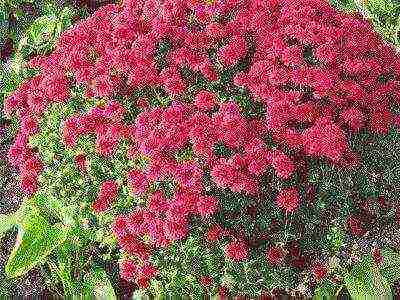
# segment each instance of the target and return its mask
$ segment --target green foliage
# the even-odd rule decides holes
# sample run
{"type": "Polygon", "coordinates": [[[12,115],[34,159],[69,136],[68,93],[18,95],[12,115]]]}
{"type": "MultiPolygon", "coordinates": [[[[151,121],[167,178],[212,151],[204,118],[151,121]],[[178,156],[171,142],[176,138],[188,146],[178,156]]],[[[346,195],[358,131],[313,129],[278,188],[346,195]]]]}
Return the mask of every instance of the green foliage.
{"type": "Polygon", "coordinates": [[[396,252],[389,248],[385,248],[381,250],[381,254],[383,258],[382,264],[378,267],[381,273],[390,284],[393,284],[400,279],[400,273],[398,272],[400,265],[400,254],[396,252]]]}
{"type": "Polygon", "coordinates": [[[324,279],[323,281],[318,284],[318,286],[315,291],[314,294],[313,300],[330,300],[337,299],[337,295],[341,289],[341,285],[335,283],[328,279],[324,279]]]}
{"type": "Polygon", "coordinates": [[[219,142],[214,145],[214,154],[219,157],[228,157],[232,156],[233,152],[233,149],[231,149],[224,144],[223,142],[219,142]]]}
{"type": "Polygon", "coordinates": [[[366,299],[366,297],[372,298],[373,297],[383,297],[386,299],[392,299],[393,296],[390,285],[385,277],[383,277],[379,271],[378,267],[375,263],[371,255],[363,257],[361,262],[357,263],[350,271],[345,273],[344,279],[347,288],[353,300],[362,299],[366,299]]]}
{"type": "Polygon", "coordinates": [[[156,52],[155,57],[156,62],[157,64],[157,68],[161,70],[167,67],[167,55],[169,51],[172,47],[171,41],[169,39],[165,39],[163,40],[162,40],[158,43],[156,52]]]}
{"type": "Polygon", "coordinates": [[[50,11],[49,14],[45,15],[34,20],[28,29],[26,33],[19,42],[17,55],[21,55],[23,59],[29,57],[33,54],[43,54],[48,53],[53,50],[54,45],[60,33],[72,24],[72,19],[76,12],[70,7],[65,7],[61,12],[54,10],[50,11]]]}
{"type": "Polygon", "coordinates": [[[6,215],[4,214],[0,214],[0,239],[3,235],[3,234],[10,230],[11,228],[17,224],[17,220],[15,215],[13,214],[6,215]]]}
{"type": "Polygon", "coordinates": [[[337,253],[342,247],[344,243],[345,235],[345,234],[341,228],[342,227],[332,226],[331,226],[327,235],[327,241],[329,244],[330,248],[333,253],[337,253]]]}
{"type": "MultiPolygon", "coordinates": [[[[223,267],[224,259],[224,255],[219,249],[213,252],[207,247],[203,247],[201,237],[197,234],[193,234],[183,241],[175,241],[171,247],[164,249],[160,249],[155,252],[152,257],[152,261],[159,269],[161,273],[157,279],[153,279],[149,290],[152,294],[161,296],[161,299],[170,299],[167,297],[180,297],[189,296],[193,299],[203,299],[207,295],[206,291],[201,285],[199,280],[201,276],[212,276],[214,283],[211,290],[215,293],[215,289],[222,277],[221,271],[223,267]]],[[[196,231],[200,232],[200,227],[196,231]]]]}
{"type": "MultiPolygon", "coordinates": [[[[350,293],[352,299],[392,299],[393,295],[392,296],[391,286],[399,279],[398,270],[400,262],[400,255],[396,252],[389,248],[384,248],[380,250],[383,258],[381,263],[377,264],[371,255],[366,255],[362,256],[360,261],[348,269],[340,265],[337,273],[342,275],[341,276],[348,292],[350,293]]],[[[339,283],[335,283],[328,278],[324,278],[318,285],[315,291],[314,300],[325,299],[335,299],[344,285],[339,283]]]]}
{"type": "Polygon", "coordinates": [[[228,189],[224,189],[226,190],[221,190],[215,191],[215,194],[213,193],[217,197],[218,197],[221,207],[222,207],[221,211],[232,212],[239,212],[243,210],[250,204],[255,200],[251,198],[243,193],[243,194],[234,193],[228,189]]]}
{"type": "MultiPolygon", "coordinates": [[[[50,284],[54,286],[61,282],[66,296],[87,295],[97,294],[101,298],[111,299],[115,297],[112,287],[99,263],[105,260],[116,259],[110,250],[115,248],[116,241],[104,228],[109,226],[115,215],[103,216],[94,216],[90,206],[96,196],[100,183],[106,178],[114,178],[122,182],[127,169],[131,167],[126,158],[127,143],[121,142],[115,155],[119,163],[112,164],[109,160],[99,157],[95,152],[94,136],[86,136],[79,139],[77,149],[71,150],[66,148],[61,141],[63,122],[66,118],[75,114],[89,109],[95,105],[94,101],[84,98],[82,89],[75,87],[72,93],[72,98],[68,105],[57,103],[52,104],[43,116],[40,125],[40,133],[30,139],[31,146],[38,149],[42,160],[47,166],[39,177],[41,188],[33,199],[31,212],[25,208],[17,216],[24,216],[19,235],[19,239],[7,265],[6,270],[9,276],[16,277],[24,274],[34,267],[40,265],[48,265],[48,275],[50,284]],[[82,152],[86,153],[89,163],[88,176],[82,176],[74,162],[74,156],[82,152]],[[94,257],[88,254],[94,247],[103,251],[94,257]]],[[[126,205],[126,199],[128,192],[124,191],[116,206],[123,209],[126,205]]],[[[4,231],[12,226],[13,215],[9,219],[3,218],[4,231]]]]}
{"type": "Polygon", "coordinates": [[[330,0],[330,1],[336,8],[347,11],[353,11],[357,9],[357,5],[355,0],[330,0]]]}
{"type": "Polygon", "coordinates": [[[117,299],[112,285],[109,279],[107,273],[103,269],[99,268],[94,268],[91,273],[88,274],[87,279],[88,279],[87,283],[86,294],[89,295],[93,295],[97,298],[102,299],[108,299],[112,300],[117,299]]]}
{"type": "Polygon", "coordinates": [[[361,0],[330,0],[331,4],[340,9],[349,12],[360,12],[364,16],[370,20],[373,25],[375,30],[387,41],[396,47],[400,47],[400,35],[399,37],[400,29],[400,3],[395,0],[369,0],[365,1],[361,0]]]}
{"type": "MultiPolygon", "coordinates": [[[[49,53],[54,49],[55,43],[61,32],[71,26],[75,18],[78,14],[85,15],[84,11],[78,11],[71,6],[67,5],[60,7],[56,0],[46,0],[34,1],[22,0],[20,1],[8,0],[0,4],[0,45],[6,42],[7,38],[11,39],[14,50],[9,60],[0,62],[0,79],[3,83],[0,89],[0,104],[1,106],[5,98],[21,84],[23,80],[34,76],[36,70],[31,70],[26,67],[26,62],[35,55],[43,55],[49,53]]],[[[1,119],[3,118],[1,113],[1,119]]]]}
{"type": "Polygon", "coordinates": [[[178,151],[177,152],[175,156],[177,161],[180,162],[184,161],[188,161],[192,160],[193,154],[193,150],[191,145],[189,143],[186,147],[178,151]]]}
{"type": "Polygon", "coordinates": [[[293,269],[288,268],[284,270],[273,269],[268,266],[264,257],[259,255],[258,258],[238,263],[230,261],[226,261],[224,270],[223,283],[235,294],[245,294],[253,298],[259,297],[263,291],[273,289],[276,285],[283,288],[286,286],[293,286],[295,279],[293,269]]]}
{"type": "Polygon", "coordinates": [[[68,234],[68,229],[59,224],[53,225],[49,224],[47,220],[41,215],[39,210],[35,206],[33,200],[26,200],[21,207],[18,213],[18,222],[19,230],[16,244],[9,258],[5,268],[6,274],[10,277],[18,277],[28,272],[37,265],[45,262],[46,257],[60,244],[64,241],[68,234]]]}
{"type": "Polygon", "coordinates": [[[357,186],[360,186],[360,192],[364,197],[373,196],[383,196],[392,201],[396,200],[400,185],[400,163],[398,157],[398,149],[400,149],[400,133],[396,128],[392,127],[387,135],[373,135],[365,133],[361,133],[353,139],[355,151],[358,151],[361,155],[363,163],[357,176],[355,177],[357,186]]]}
{"type": "Polygon", "coordinates": [[[400,30],[400,2],[393,0],[370,0],[365,2],[365,8],[368,12],[368,16],[371,20],[377,32],[384,36],[382,37],[397,47],[400,46],[399,34],[400,30]]]}
{"type": "Polygon", "coordinates": [[[250,96],[250,94],[247,90],[239,88],[233,97],[233,98],[239,105],[243,111],[245,116],[249,118],[260,118],[264,116],[265,114],[265,110],[264,105],[260,102],[253,101],[250,96]]]}

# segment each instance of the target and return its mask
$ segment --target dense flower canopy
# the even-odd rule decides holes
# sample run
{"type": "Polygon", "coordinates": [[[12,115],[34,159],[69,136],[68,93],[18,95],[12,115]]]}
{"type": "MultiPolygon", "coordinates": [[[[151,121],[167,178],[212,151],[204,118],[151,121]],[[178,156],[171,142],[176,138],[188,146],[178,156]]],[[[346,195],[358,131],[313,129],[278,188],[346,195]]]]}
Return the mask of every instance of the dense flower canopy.
{"type": "MultiPolygon", "coordinates": [[[[133,195],[146,198],[145,205],[134,208],[132,212],[116,217],[113,230],[122,249],[137,261],[125,260],[121,265],[121,276],[147,288],[150,279],[159,273],[148,259],[155,248],[166,247],[175,241],[186,239],[190,231],[190,217],[195,215],[207,220],[220,209],[218,197],[209,193],[210,186],[256,197],[261,195],[260,177],[271,168],[281,180],[289,180],[298,169],[293,153],[325,158],[336,164],[349,154],[348,135],[365,127],[376,133],[386,133],[394,119],[389,105],[400,102],[395,91],[399,88],[400,70],[399,58],[393,49],[383,43],[367,21],[338,13],[324,0],[291,1],[279,0],[256,1],[235,0],[210,2],[179,0],[125,0],[122,5],[107,5],[62,34],[52,54],[31,59],[29,66],[40,70],[39,74],[25,82],[6,100],[4,110],[8,116],[16,113],[20,122],[20,129],[9,152],[10,162],[21,170],[21,188],[27,194],[33,194],[38,188],[38,177],[43,167],[39,157],[29,143],[29,138],[38,132],[41,117],[51,103],[69,101],[71,84],[85,85],[87,97],[103,98],[105,103],[64,120],[62,131],[63,143],[69,149],[76,147],[79,137],[95,135],[95,151],[101,157],[112,158],[122,140],[129,141],[129,160],[146,159],[146,165],[127,171],[125,183],[133,195]],[[121,95],[131,95],[135,90],[150,87],[162,87],[171,103],[167,106],[152,106],[146,98],[135,104],[142,109],[133,122],[126,122],[127,109],[116,99],[121,95]],[[190,90],[194,76],[202,76],[209,82],[222,82],[227,90],[247,90],[251,96],[251,104],[262,106],[263,114],[246,116],[244,108],[234,98],[224,99],[212,89],[190,90]],[[154,188],[156,182],[173,182],[173,193],[169,196],[161,189],[154,188]],[[175,156],[189,146],[192,152],[189,159],[179,160],[175,156]],[[269,134],[278,145],[271,147],[264,138],[269,134]],[[216,153],[219,145],[228,153],[216,153]],[[184,74],[188,69],[192,72],[189,77],[184,74]]],[[[91,207],[98,213],[111,209],[121,183],[105,179],[91,207]]],[[[288,213],[294,212],[302,203],[298,189],[293,187],[282,191],[276,197],[276,206],[288,213]]],[[[224,249],[226,255],[236,261],[246,260],[249,255],[248,242],[232,240],[224,249]]],[[[239,233],[226,232],[218,225],[212,225],[206,239],[211,243],[223,236],[243,238],[239,233]]],[[[267,251],[268,260],[272,265],[281,263],[285,255],[278,246],[267,251]]],[[[84,152],[76,157],[75,162],[83,175],[87,167],[84,152]]],[[[325,268],[320,266],[313,271],[318,279],[325,277],[325,268]]],[[[360,232],[355,219],[348,221],[353,231],[360,232]]]]}

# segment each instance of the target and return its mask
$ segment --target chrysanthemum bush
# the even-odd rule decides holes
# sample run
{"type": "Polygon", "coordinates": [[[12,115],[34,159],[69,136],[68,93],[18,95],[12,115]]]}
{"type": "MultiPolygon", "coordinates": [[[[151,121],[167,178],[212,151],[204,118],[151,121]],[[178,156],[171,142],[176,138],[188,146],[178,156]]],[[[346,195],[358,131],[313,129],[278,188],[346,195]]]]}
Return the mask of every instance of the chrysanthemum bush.
{"type": "MultiPolygon", "coordinates": [[[[52,246],[25,265],[16,261],[18,246],[5,270],[17,276],[47,257],[69,294],[86,292],[87,274],[96,274],[111,261],[119,260],[119,277],[151,295],[203,298],[208,295],[261,297],[285,289],[310,294],[315,287],[318,295],[335,294],[345,283],[352,294],[391,294],[390,286],[397,278],[382,271],[378,287],[360,291],[351,282],[359,280],[360,273],[351,268],[356,261],[342,259],[343,252],[351,239],[374,238],[373,231],[397,226],[395,193],[399,186],[397,156],[399,149],[398,122],[400,65],[395,50],[383,43],[366,20],[338,13],[326,1],[163,1],[125,1],[120,5],[107,5],[62,34],[51,55],[34,57],[28,65],[38,71],[5,100],[4,112],[15,122],[16,138],[8,153],[10,163],[20,169],[20,185],[28,200],[16,220],[37,212],[56,233],[52,246]],[[380,168],[387,171],[385,188],[370,181],[370,153],[362,151],[365,140],[387,136],[394,153],[380,168]],[[70,262],[76,252],[87,254],[86,261],[70,262]]],[[[372,270],[363,277],[378,276],[374,270],[380,265],[388,272],[394,261],[395,253],[376,245],[369,248],[362,263],[372,270]]],[[[24,221],[21,226],[28,232],[31,227],[24,221]]]]}

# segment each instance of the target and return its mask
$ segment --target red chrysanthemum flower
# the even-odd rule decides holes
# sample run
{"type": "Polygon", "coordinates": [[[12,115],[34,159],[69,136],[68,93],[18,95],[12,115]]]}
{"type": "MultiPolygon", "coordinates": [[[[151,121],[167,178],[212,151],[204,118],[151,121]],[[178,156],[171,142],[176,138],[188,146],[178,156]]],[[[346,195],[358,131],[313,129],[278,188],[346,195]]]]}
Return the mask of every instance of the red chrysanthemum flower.
{"type": "Polygon", "coordinates": [[[291,187],[293,188],[288,188],[281,190],[276,198],[276,202],[277,206],[285,211],[285,213],[289,213],[295,211],[298,207],[300,202],[300,198],[299,193],[297,187],[291,187]]]}
{"type": "Polygon", "coordinates": [[[324,278],[325,278],[328,272],[328,271],[327,267],[323,264],[321,263],[316,263],[312,268],[312,272],[314,275],[316,280],[319,281],[324,278]]]}
{"type": "Polygon", "coordinates": [[[389,130],[389,127],[393,120],[393,116],[391,112],[390,111],[386,109],[387,110],[376,110],[372,112],[370,123],[370,127],[373,132],[380,134],[387,134],[389,130]]]}
{"type": "Polygon", "coordinates": [[[380,263],[381,265],[384,259],[379,248],[374,248],[372,252],[372,256],[376,264],[380,265],[380,263]]]}
{"type": "Polygon", "coordinates": [[[104,127],[106,126],[102,127],[99,127],[98,129],[96,141],[96,152],[101,155],[107,157],[111,156],[115,152],[118,145],[120,132],[120,128],[117,126],[104,127]]]}
{"type": "Polygon", "coordinates": [[[206,234],[206,240],[209,242],[213,242],[219,240],[222,236],[224,231],[222,227],[219,225],[214,225],[210,227],[206,234]]]}
{"type": "Polygon", "coordinates": [[[218,209],[218,201],[216,197],[210,196],[200,196],[198,201],[197,204],[197,210],[200,215],[204,217],[207,217],[215,213],[218,209]]]}
{"type": "Polygon", "coordinates": [[[223,300],[227,299],[227,298],[229,295],[229,290],[228,288],[224,286],[220,286],[218,289],[218,292],[219,300],[223,300]]]}
{"type": "Polygon", "coordinates": [[[356,132],[360,130],[363,126],[365,121],[362,112],[356,108],[350,108],[341,112],[341,116],[347,124],[348,124],[352,131],[356,132]]]}
{"type": "Polygon", "coordinates": [[[127,226],[127,222],[126,217],[119,215],[121,216],[117,216],[112,225],[112,231],[114,235],[118,238],[122,238],[124,236],[128,234],[127,226]]]}
{"type": "Polygon", "coordinates": [[[301,65],[304,60],[303,55],[303,51],[302,47],[296,46],[287,47],[287,48],[283,50],[282,55],[282,61],[285,65],[290,66],[296,66],[301,65]]]}
{"type": "Polygon", "coordinates": [[[87,160],[85,154],[78,154],[74,159],[76,167],[77,167],[79,171],[83,173],[87,171],[88,163],[87,165],[87,160]]]}
{"type": "Polygon", "coordinates": [[[185,218],[176,216],[175,218],[168,218],[164,221],[164,225],[163,227],[165,235],[166,238],[172,241],[177,240],[181,240],[187,237],[189,231],[188,224],[187,220],[185,218]]]}
{"type": "Polygon", "coordinates": [[[72,148],[76,146],[79,135],[78,119],[76,118],[69,118],[64,122],[63,131],[63,142],[67,148],[72,148]]]}
{"type": "Polygon", "coordinates": [[[283,178],[283,179],[287,179],[292,175],[295,170],[295,166],[293,162],[286,154],[281,151],[277,150],[276,150],[272,152],[271,159],[271,163],[273,167],[276,171],[277,176],[283,178]]]}
{"type": "Polygon", "coordinates": [[[42,171],[43,167],[43,165],[41,161],[38,156],[33,156],[29,158],[22,164],[21,171],[22,169],[21,173],[36,175],[36,176],[42,171]]]}
{"type": "Polygon", "coordinates": [[[333,160],[334,161],[338,161],[342,155],[348,148],[346,138],[342,130],[328,117],[323,117],[318,119],[314,125],[314,126],[308,129],[303,132],[303,144],[305,152],[310,155],[325,156],[333,160]]]}
{"type": "Polygon", "coordinates": [[[200,91],[196,94],[194,101],[195,106],[201,111],[209,111],[213,109],[213,108],[216,104],[216,97],[214,93],[204,90],[200,91]]]}
{"type": "Polygon", "coordinates": [[[135,194],[140,195],[144,193],[147,189],[149,185],[149,183],[146,175],[143,171],[134,169],[128,172],[128,176],[127,183],[129,189],[135,194]]]}
{"type": "Polygon", "coordinates": [[[353,235],[362,236],[366,231],[363,227],[361,221],[357,218],[354,216],[349,216],[347,220],[348,228],[349,226],[350,231],[353,235]]]}
{"type": "Polygon", "coordinates": [[[119,245],[121,246],[124,251],[130,255],[138,257],[143,260],[146,260],[150,257],[151,251],[150,247],[146,244],[139,240],[136,236],[130,235],[125,235],[118,240],[119,245]]]}
{"type": "Polygon", "coordinates": [[[202,286],[207,287],[211,287],[214,281],[213,281],[212,277],[208,276],[202,276],[200,279],[200,284],[201,282],[202,286]]]}
{"type": "Polygon", "coordinates": [[[243,261],[247,259],[249,254],[247,245],[243,242],[239,241],[233,241],[231,242],[225,246],[224,250],[226,257],[227,257],[235,261],[243,261]]]}
{"type": "Polygon", "coordinates": [[[98,213],[102,212],[110,208],[111,204],[115,201],[118,194],[118,185],[116,181],[112,180],[107,180],[109,181],[105,181],[101,184],[99,192],[97,197],[96,200],[92,203],[92,207],[95,212],[98,213]]]}
{"type": "Polygon", "coordinates": [[[143,289],[148,287],[149,283],[150,280],[158,275],[159,273],[158,269],[153,265],[150,263],[146,261],[144,265],[143,266],[138,268],[138,272],[139,276],[136,278],[136,282],[139,286],[139,287],[143,289]]]}
{"type": "Polygon", "coordinates": [[[266,254],[266,258],[269,264],[274,265],[275,265],[279,264],[283,262],[285,256],[283,251],[282,248],[275,246],[269,248],[266,254]]]}
{"type": "Polygon", "coordinates": [[[138,268],[135,262],[131,260],[124,260],[119,264],[119,268],[120,272],[119,273],[121,278],[127,281],[131,281],[135,276],[138,270],[138,268]]]}
{"type": "Polygon", "coordinates": [[[400,115],[396,115],[394,118],[394,124],[399,130],[400,128],[400,115]]]}
{"type": "Polygon", "coordinates": [[[245,39],[241,36],[240,35],[232,37],[228,44],[218,50],[218,57],[222,63],[226,66],[230,66],[236,63],[240,58],[244,57],[245,54],[247,50],[247,47],[245,39]]]}
{"type": "Polygon", "coordinates": [[[38,182],[37,175],[29,173],[22,173],[20,177],[20,185],[22,192],[26,193],[25,194],[30,196],[34,194],[38,189],[38,182]]]}

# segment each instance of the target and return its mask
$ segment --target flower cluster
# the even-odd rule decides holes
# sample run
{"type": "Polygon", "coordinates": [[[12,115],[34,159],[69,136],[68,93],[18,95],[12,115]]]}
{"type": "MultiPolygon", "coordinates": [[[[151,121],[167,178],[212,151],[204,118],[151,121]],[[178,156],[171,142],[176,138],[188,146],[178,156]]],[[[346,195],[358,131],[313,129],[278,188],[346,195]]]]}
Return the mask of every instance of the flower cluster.
{"type": "Polygon", "coordinates": [[[108,181],[104,181],[101,186],[99,192],[98,197],[92,205],[93,210],[98,213],[107,210],[115,200],[118,192],[118,184],[114,181],[110,180],[108,181]]]}
{"type": "MultiPolygon", "coordinates": [[[[121,276],[145,288],[159,272],[149,259],[155,249],[166,247],[189,236],[191,215],[209,219],[221,209],[218,197],[210,193],[211,189],[228,190],[253,197],[262,195],[260,179],[271,168],[280,180],[289,180],[298,171],[292,151],[340,163],[349,152],[348,134],[367,127],[373,132],[386,133],[394,120],[389,103],[399,100],[395,91],[399,86],[400,67],[396,53],[381,41],[366,21],[337,13],[323,0],[301,1],[272,0],[264,1],[217,1],[211,2],[178,0],[154,1],[126,1],[121,5],[107,5],[62,34],[53,53],[45,57],[34,57],[28,66],[40,69],[40,74],[27,81],[5,101],[5,113],[9,116],[16,112],[20,122],[20,130],[9,152],[10,162],[21,169],[21,187],[29,195],[38,189],[37,177],[42,168],[40,157],[29,145],[29,138],[38,132],[41,116],[51,102],[68,102],[72,83],[86,87],[86,96],[106,99],[106,104],[72,116],[63,121],[62,142],[66,148],[75,148],[80,136],[95,135],[95,151],[100,157],[112,158],[121,140],[129,141],[128,159],[133,161],[145,157],[147,166],[133,168],[124,174],[129,193],[144,200],[145,205],[137,205],[130,213],[118,216],[113,224],[113,232],[127,257],[121,264],[121,276]],[[222,77],[232,71],[228,89],[247,89],[251,95],[253,103],[261,103],[266,113],[258,117],[246,117],[241,106],[234,99],[222,100],[216,92],[206,86],[193,92],[192,81],[183,75],[185,68],[209,82],[226,83],[222,77]],[[134,91],[146,87],[161,87],[172,101],[168,107],[151,106],[146,99],[139,99],[141,112],[131,125],[124,120],[127,110],[117,99],[119,95],[131,95],[134,91]],[[167,39],[172,46],[163,56],[167,64],[161,68],[157,64],[160,44],[167,39]],[[177,153],[189,147],[192,151],[191,158],[182,161],[177,159],[177,153]],[[279,146],[271,147],[264,138],[270,134],[279,146]],[[221,144],[230,154],[221,154],[214,150],[221,144]]],[[[224,230],[221,225],[215,225],[205,234],[209,243],[225,237],[229,240],[223,247],[226,257],[235,261],[247,260],[250,255],[249,243],[224,230]]],[[[91,208],[99,214],[111,208],[121,187],[115,180],[105,179],[91,208]]],[[[274,203],[287,214],[295,212],[301,204],[302,196],[297,187],[281,188],[274,203]]],[[[272,265],[280,265],[286,257],[281,248],[273,246],[266,251],[266,260],[272,265]]],[[[74,159],[84,177],[87,164],[83,152],[74,159]]],[[[362,234],[356,219],[349,219],[349,225],[354,234],[362,234]]],[[[326,270],[322,267],[314,267],[316,279],[324,278],[326,270]]],[[[304,259],[299,257],[294,264],[304,266],[304,259]]],[[[203,278],[205,286],[211,283],[203,278]]]]}

